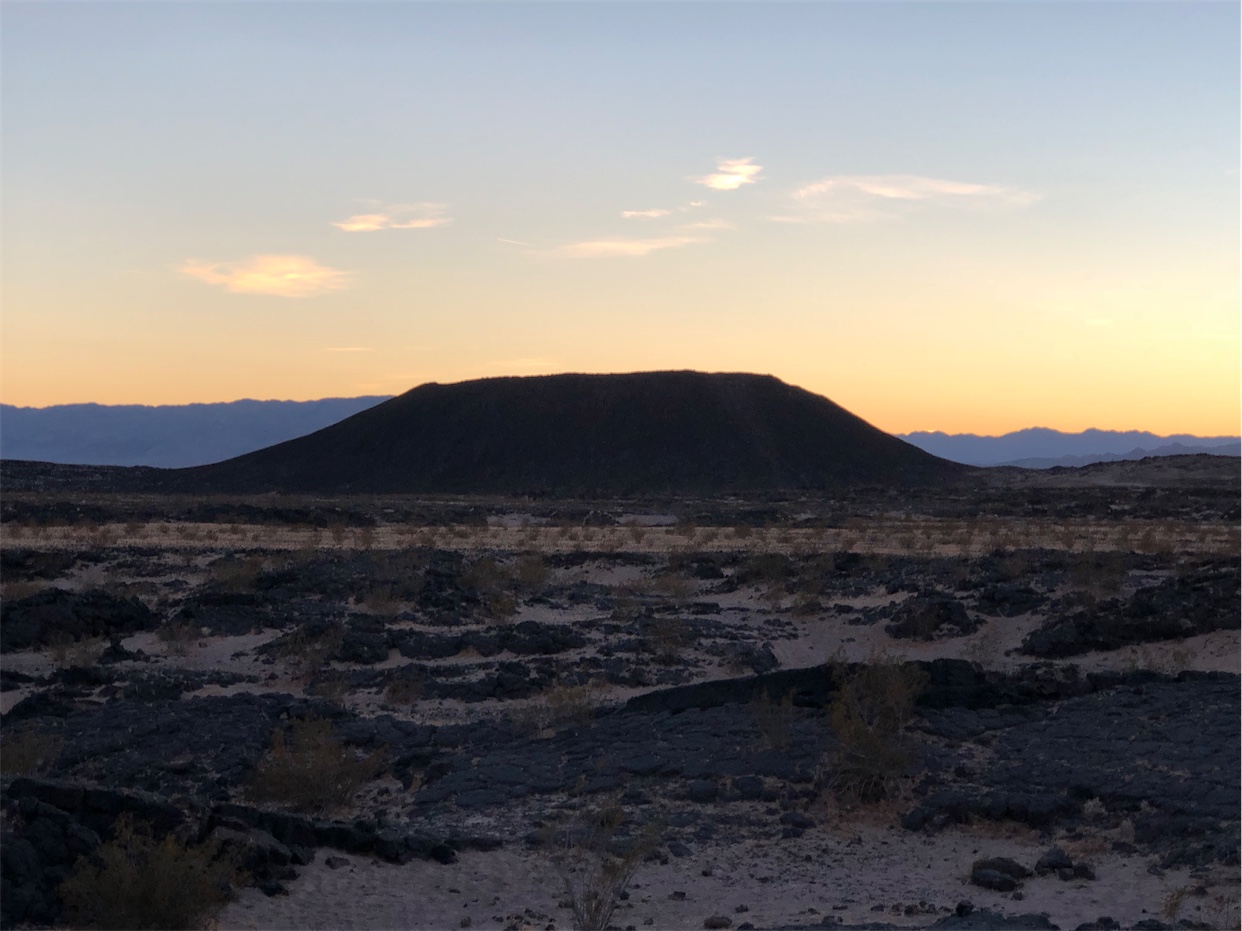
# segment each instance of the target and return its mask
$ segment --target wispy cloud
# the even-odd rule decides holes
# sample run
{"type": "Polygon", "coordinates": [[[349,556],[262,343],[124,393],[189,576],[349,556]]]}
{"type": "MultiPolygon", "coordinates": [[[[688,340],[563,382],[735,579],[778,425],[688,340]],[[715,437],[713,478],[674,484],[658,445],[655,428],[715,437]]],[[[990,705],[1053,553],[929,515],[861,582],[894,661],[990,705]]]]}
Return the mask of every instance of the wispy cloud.
{"type": "Polygon", "coordinates": [[[286,297],[307,297],[327,291],[348,287],[349,273],[321,265],[309,257],[297,255],[259,255],[240,263],[209,263],[188,259],[179,269],[181,273],[209,284],[222,285],[228,292],[272,295],[286,297]]]}
{"type": "Polygon", "coordinates": [[[1039,199],[1039,194],[1020,188],[995,184],[985,184],[911,175],[840,175],[826,177],[795,190],[791,196],[798,210],[793,214],[771,218],[786,222],[859,222],[892,216],[894,208],[916,204],[951,205],[970,207],[1026,207],[1039,199]]]}
{"type": "Polygon", "coordinates": [[[922,201],[935,199],[940,200],[964,198],[972,200],[1027,205],[1038,199],[1037,195],[1021,189],[999,185],[971,183],[911,175],[891,175],[847,176],[843,175],[821,179],[794,192],[795,199],[804,200],[845,193],[856,193],[885,199],[922,201]]]}
{"type": "Polygon", "coordinates": [[[681,229],[721,230],[730,229],[735,229],[735,224],[722,218],[716,218],[682,224],[681,229]]]}
{"type": "Polygon", "coordinates": [[[670,215],[672,211],[667,209],[658,209],[640,210],[629,210],[621,212],[621,216],[628,219],[639,218],[658,218],[670,215]]]}
{"type": "Polygon", "coordinates": [[[423,229],[445,225],[452,222],[452,218],[447,216],[448,204],[425,203],[390,205],[372,213],[358,214],[350,217],[343,221],[337,221],[331,224],[346,232],[369,232],[390,229],[423,229]]]}
{"type": "Polygon", "coordinates": [[[514,240],[501,237],[497,237],[497,241],[508,244],[531,248],[533,248],[533,244],[527,243],[528,242],[514,240]]]}
{"type": "Polygon", "coordinates": [[[579,257],[642,256],[658,250],[681,247],[706,241],[699,237],[678,236],[648,239],[622,239],[591,241],[569,244],[559,250],[562,254],[579,257]]]}
{"type": "Polygon", "coordinates": [[[721,160],[718,164],[716,173],[694,179],[696,183],[702,184],[712,189],[721,191],[734,190],[744,185],[754,183],[762,170],[762,166],[756,165],[753,158],[749,158],[721,160]]]}

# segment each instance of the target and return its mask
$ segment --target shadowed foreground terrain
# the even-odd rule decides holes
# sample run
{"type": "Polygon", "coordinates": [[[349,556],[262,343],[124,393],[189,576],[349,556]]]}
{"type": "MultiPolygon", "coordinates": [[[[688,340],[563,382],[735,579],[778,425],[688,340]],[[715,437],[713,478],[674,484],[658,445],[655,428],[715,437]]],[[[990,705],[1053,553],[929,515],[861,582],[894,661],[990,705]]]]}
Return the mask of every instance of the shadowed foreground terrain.
{"type": "Polygon", "coordinates": [[[118,832],[122,814],[191,845],[214,843],[244,867],[221,927],[572,928],[573,886],[595,859],[634,856],[634,875],[610,920],[611,927],[1211,928],[1236,925],[1239,825],[1237,480],[1207,457],[1177,465],[1117,464],[911,492],[617,500],[523,500],[474,497],[204,497],[55,491],[50,482],[7,493],[2,507],[0,669],[4,832],[1,919],[5,927],[68,923],[60,882],[118,832]]]}

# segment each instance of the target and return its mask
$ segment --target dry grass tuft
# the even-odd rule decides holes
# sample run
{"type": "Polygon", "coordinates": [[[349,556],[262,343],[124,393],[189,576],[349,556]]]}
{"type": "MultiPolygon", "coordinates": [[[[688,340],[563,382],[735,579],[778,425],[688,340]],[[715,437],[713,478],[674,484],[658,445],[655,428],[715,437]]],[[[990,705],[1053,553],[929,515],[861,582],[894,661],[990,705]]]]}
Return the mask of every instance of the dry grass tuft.
{"type": "Polygon", "coordinates": [[[771,749],[784,750],[790,746],[792,737],[793,707],[793,691],[788,692],[779,702],[773,699],[769,692],[765,691],[758,695],[751,701],[749,706],[759,730],[763,744],[771,749]]]}
{"type": "Polygon", "coordinates": [[[536,733],[565,726],[581,727],[589,725],[593,721],[604,694],[603,686],[595,679],[584,684],[574,685],[558,685],[540,692],[521,708],[513,711],[512,718],[516,724],[536,733]]]}
{"type": "Polygon", "coordinates": [[[29,726],[10,728],[0,739],[0,770],[7,774],[22,775],[33,775],[46,772],[53,766],[63,748],[64,742],[60,735],[29,726]]]}
{"type": "Polygon", "coordinates": [[[387,767],[387,749],[382,748],[364,756],[345,746],[336,735],[331,721],[317,718],[307,718],[292,722],[288,736],[281,730],[274,732],[270,749],[257,766],[250,785],[250,793],[256,800],[288,807],[297,811],[319,813],[346,807],[362,785],[381,774],[387,767]]]}
{"type": "Polygon", "coordinates": [[[582,931],[597,931],[609,927],[614,911],[642,862],[655,848],[659,832],[653,824],[625,839],[617,835],[627,819],[619,803],[613,800],[576,817],[552,826],[545,831],[545,850],[561,882],[566,898],[561,904],[573,912],[573,927],[582,931]]]}
{"type": "Polygon", "coordinates": [[[870,661],[851,670],[842,663],[829,664],[839,687],[829,709],[829,720],[838,744],[826,761],[824,784],[831,792],[844,802],[875,803],[891,797],[913,761],[914,753],[905,734],[909,722],[913,719],[916,700],[928,683],[927,673],[916,666],[873,657],[870,661]]]}
{"type": "Polygon", "coordinates": [[[100,846],[93,854],[80,857],[71,875],[59,887],[68,917],[75,925],[105,929],[189,929],[210,927],[215,914],[230,899],[237,872],[233,863],[214,842],[191,847],[172,834],[157,842],[148,832],[135,827],[128,813],[118,819],[113,840],[100,846]]]}

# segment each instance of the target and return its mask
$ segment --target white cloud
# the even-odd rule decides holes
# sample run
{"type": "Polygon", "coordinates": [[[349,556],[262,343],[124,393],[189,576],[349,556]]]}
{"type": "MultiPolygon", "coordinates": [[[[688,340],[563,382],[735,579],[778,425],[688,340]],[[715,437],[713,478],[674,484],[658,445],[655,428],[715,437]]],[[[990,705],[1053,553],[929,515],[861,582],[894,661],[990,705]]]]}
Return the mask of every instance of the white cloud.
{"type": "Polygon", "coordinates": [[[793,191],[792,198],[796,208],[793,214],[770,218],[782,222],[804,223],[809,222],[845,223],[862,222],[890,217],[904,206],[917,204],[962,206],[975,208],[1028,206],[1039,199],[1039,194],[1016,187],[968,182],[912,175],[840,175],[827,177],[793,191]]]}
{"type": "Polygon", "coordinates": [[[304,297],[348,287],[349,273],[321,265],[309,257],[295,255],[260,255],[239,263],[207,263],[189,259],[179,269],[181,273],[206,283],[220,285],[232,293],[262,294],[289,297],[304,297]]]}
{"type": "Polygon", "coordinates": [[[676,248],[705,241],[699,237],[679,236],[648,239],[626,239],[591,241],[570,244],[560,248],[560,253],[576,257],[641,256],[663,249],[676,248]]]}
{"type": "Polygon", "coordinates": [[[377,212],[354,215],[343,221],[336,221],[331,224],[346,232],[368,232],[389,229],[421,229],[435,227],[451,223],[453,219],[446,215],[448,204],[424,203],[388,206],[377,212]]]}
{"type": "Polygon", "coordinates": [[[670,215],[671,211],[667,209],[657,209],[646,210],[630,210],[621,212],[621,216],[628,219],[633,218],[657,218],[670,215]]]}
{"type": "Polygon", "coordinates": [[[911,175],[844,175],[825,178],[796,190],[793,195],[796,200],[818,199],[843,195],[862,195],[891,200],[907,200],[914,201],[937,200],[944,201],[963,198],[967,201],[1001,203],[1026,206],[1038,199],[1038,195],[1024,190],[1000,185],[971,183],[911,175]]]}
{"type": "Polygon", "coordinates": [[[692,180],[715,190],[735,190],[743,185],[754,183],[762,170],[762,166],[753,164],[753,158],[749,158],[721,160],[717,166],[717,173],[692,180]]]}
{"type": "Polygon", "coordinates": [[[716,230],[731,229],[735,228],[735,224],[730,221],[720,218],[715,218],[680,225],[682,229],[693,229],[716,230]]]}

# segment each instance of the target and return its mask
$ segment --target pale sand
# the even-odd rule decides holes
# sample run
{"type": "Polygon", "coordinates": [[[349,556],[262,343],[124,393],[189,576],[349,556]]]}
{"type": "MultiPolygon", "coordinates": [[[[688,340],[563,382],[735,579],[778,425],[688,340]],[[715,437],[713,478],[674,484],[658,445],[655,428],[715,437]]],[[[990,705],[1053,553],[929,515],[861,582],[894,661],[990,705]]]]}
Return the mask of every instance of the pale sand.
{"type": "MultiPolygon", "coordinates": [[[[725,915],[736,925],[747,920],[759,928],[791,924],[815,925],[827,914],[851,923],[880,921],[920,928],[949,913],[962,900],[1010,915],[1045,911],[1058,926],[1068,929],[1106,914],[1127,926],[1145,918],[1160,917],[1167,898],[1176,890],[1204,884],[1181,869],[1152,875],[1147,859],[1108,852],[1084,857],[1096,867],[1098,880],[1061,881],[1052,875],[1027,879],[1021,899],[968,884],[969,865],[979,857],[1008,856],[1030,868],[1051,843],[1027,831],[1003,837],[994,826],[976,831],[959,828],[928,837],[870,820],[812,829],[800,838],[699,849],[684,858],[642,865],[611,924],[672,929],[700,929],[708,916],[725,915]]],[[[367,857],[345,856],[350,865],[334,870],[324,863],[333,851],[324,851],[289,884],[291,896],[270,898],[250,888],[221,915],[221,927],[251,929],[458,928],[467,916],[474,927],[572,928],[572,912],[557,905],[563,894],[558,873],[540,854],[526,851],[520,841],[494,853],[465,852],[455,864],[444,866],[420,860],[396,867],[367,857]]],[[[1220,870],[1208,883],[1208,896],[1188,898],[1179,916],[1211,921],[1223,910],[1213,896],[1227,897],[1237,877],[1220,870]]]]}

